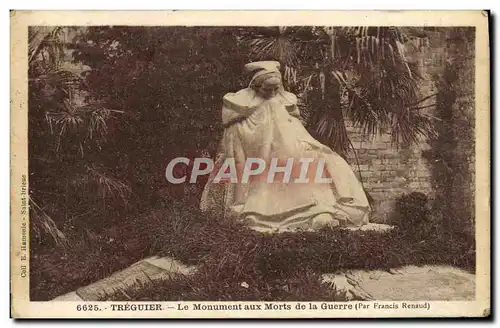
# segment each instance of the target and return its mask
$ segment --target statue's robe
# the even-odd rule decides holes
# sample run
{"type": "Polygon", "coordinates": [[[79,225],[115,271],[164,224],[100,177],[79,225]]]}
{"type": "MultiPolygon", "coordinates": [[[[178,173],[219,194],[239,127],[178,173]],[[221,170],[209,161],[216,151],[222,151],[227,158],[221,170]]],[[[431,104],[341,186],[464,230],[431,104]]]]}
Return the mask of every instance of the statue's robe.
{"type": "Polygon", "coordinates": [[[304,127],[300,118],[296,95],[283,91],[271,99],[265,100],[257,96],[254,90],[247,88],[234,93],[228,93],[223,97],[222,120],[225,128],[218,155],[215,161],[215,168],[211,174],[203,192],[200,206],[203,211],[215,210],[222,215],[230,216],[242,220],[248,227],[261,231],[284,231],[310,228],[313,218],[319,214],[328,213],[342,224],[358,226],[368,223],[370,207],[362,185],[347,162],[339,155],[313,138],[304,127]],[[297,164],[300,158],[324,159],[326,172],[321,177],[331,177],[331,183],[314,183],[315,172],[311,172],[313,165],[309,169],[310,183],[294,183],[292,178],[289,183],[269,182],[264,179],[250,179],[248,183],[240,183],[242,169],[247,158],[263,158],[268,166],[271,158],[287,159],[294,158],[297,164]],[[214,182],[218,169],[227,158],[234,159],[237,170],[238,183],[220,183],[214,182]]]}

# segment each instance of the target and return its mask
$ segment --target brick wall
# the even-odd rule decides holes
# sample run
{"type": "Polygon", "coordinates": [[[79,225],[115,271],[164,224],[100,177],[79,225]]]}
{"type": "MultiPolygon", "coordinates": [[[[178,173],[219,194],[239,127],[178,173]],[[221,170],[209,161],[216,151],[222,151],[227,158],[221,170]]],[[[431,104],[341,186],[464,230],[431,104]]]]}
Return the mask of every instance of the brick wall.
{"type": "Polygon", "coordinates": [[[348,125],[348,131],[358,158],[351,156],[348,160],[354,170],[362,182],[366,190],[373,199],[374,205],[373,222],[387,222],[392,212],[396,199],[403,194],[418,191],[429,195],[433,193],[431,178],[432,174],[432,167],[421,155],[422,151],[428,149],[429,145],[423,140],[417,145],[406,149],[402,149],[392,145],[390,134],[384,134],[368,140],[364,139],[359,131],[348,125]]]}
{"type": "MultiPolygon", "coordinates": [[[[364,139],[359,131],[348,125],[348,130],[358,158],[352,156],[348,159],[356,173],[363,183],[374,203],[373,222],[388,222],[393,211],[396,199],[403,194],[416,191],[425,193],[431,198],[440,199],[449,203],[447,215],[453,216],[454,224],[473,229],[474,225],[474,167],[475,163],[474,132],[475,111],[474,100],[474,30],[462,31],[466,41],[461,43],[449,38],[456,37],[457,32],[449,28],[440,28],[430,33],[428,48],[416,48],[409,44],[407,56],[408,60],[418,63],[424,79],[420,86],[420,98],[438,93],[437,81],[450,61],[460,60],[459,77],[454,87],[458,97],[453,108],[453,118],[444,124],[451,124],[454,134],[452,168],[452,181],[450,186],[437,188],[438,183],[432,179],[437,167],[422,156],[424,151],[431,150],[428,140],[422,137],[418,144],[404,149],[399,149],[391,144],[391,134],[384,134],[369,140],[364,139]],[[469,224],[462,220],[471,220],[469,224]]],[[[435,103],[436,99],[432,97],[420,105],[425,106],[435,103]]],[[[437,115],[434,107],[425,108],[428,114],[437,115]]],[[[442,208],[442,203],[436,205],[442,208]]]]}
{"type": "MultiPolygon", "coordinates": [[[[356,151],[357,161],[354,155],[347,159],[354,170],[363,183],[367,192],[373,199],[374,210],[372,221],[381,223],[389,221],[397,198],[406,193],[421,192],[433,198],[435,193],[432,180],[432,164],[422,156],[422,152],[431,149],[426,138],[421,138],[418,144],[403,149],[391,144],[391,135],[387,133],[374,137],[370,140],[364,138],[359,130],[348,124],[347,129],[356,151]]],[[[436,33],[430,40],[428,49],[417,49],[410,44],[407,55],[408,60],[418,63],[422,74],[425,79],[421,84],[419,89],[421,99],[437,92],[436,86],[431,75],[442,72],[445,62],[445,42],[441,33],[436,33]]],[[[434,103],[435,99],[431,98],[420,105],[425,106],[434,103]]],[[[432,107],[423,110],[432,113],[432,107]]]]}

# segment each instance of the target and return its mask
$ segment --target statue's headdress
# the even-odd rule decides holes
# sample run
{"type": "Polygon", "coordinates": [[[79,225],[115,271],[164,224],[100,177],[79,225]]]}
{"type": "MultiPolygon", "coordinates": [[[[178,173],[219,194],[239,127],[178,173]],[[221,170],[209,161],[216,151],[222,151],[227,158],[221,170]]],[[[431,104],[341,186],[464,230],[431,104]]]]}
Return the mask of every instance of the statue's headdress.
{"type": "Polygon", "coordinates": [[[256,62],[252,62],[245,65],[246,70],[250,72],[255,72],[249,84],[250,86],[262,84],[265,80],[272,79],[281,82],[280,63],[277,61],[260,61],[256,62]]]}
{"type": "MultiPolygon", "coordinates": [[[[264,100],[256,96],[256,90],[252,87],[256,85],[260,85],[265,81],[273,81],[281,83],[282,79],[280,71],[280,63],[276,61],[261,61],[257,62],[252,62],[245,65],[245,69],[249,72],[253,72],[254,74],[250,82],[250,86],[235,93],[227,93],[223,98],[223,123],[226,124],[231,121],[234,115],[248,115],[248,109],[258,105],[258,104],[264,100]]],[[[294,94],[280,89],[279,96],[284,102],[284,106],[292,108],[296,108],[297,98],[294,94]]]]}

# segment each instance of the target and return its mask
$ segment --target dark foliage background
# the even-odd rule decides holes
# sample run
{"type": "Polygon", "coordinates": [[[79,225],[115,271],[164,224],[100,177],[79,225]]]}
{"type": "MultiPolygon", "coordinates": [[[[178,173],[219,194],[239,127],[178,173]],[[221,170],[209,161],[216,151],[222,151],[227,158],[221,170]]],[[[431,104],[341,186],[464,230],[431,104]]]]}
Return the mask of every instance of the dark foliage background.
{"type": "Polygon", "coordinates": [[[418,83],[421,78],[415,65],[405,58],[404,44],[411,41],[421,47],[425,46],[425,31],[414,28],[374,27],[263,27],[247,28],[221,27],[148,27],[103,26],[86,28],[70,27],[42,28],[33,26],[30,30],[30,185],[32,198],[38,219],[40,232],[46,230],[46,223],[50,221],[49,234],[37,234],[40,243],[52,243],[55,226],[66,234],[94,231],[119,223],[125,217],[169,202],[196,201],[204,181],[189,193],[183,186],[168,186],[163,174],[166,165],[172,157],[214,156],[221,133],[220,110],[222,95],[245,86],[250,77],[243,72],[244,64],[252,60],[281,60],[287,88],[297,93],[302,101],[304,119],[311,134],[343,155],[353,150],[344,123],[348,118],[369,137],[389,129],[396,144],[410,145],[420,135],[434,136],[431,118],[419,110],[418,83]],[[77,75],[66,68],[70,60],[74,65],[88,68],[77,75]]]}
{"type": "MultiPolygon", "coordinates": [[[[239,89],[245,76],[233,72],[241,72],[246,59],[239,51],[233,31],[229,29],[95,27],[76,34],[64,47],[73,51],[72,62],[90,66],[91,70],[83,73],[84,77],[68,88],[85,96],[84,106],[73,105],[67,91],[67,81],[56,79],[35,80],[30,86],[30,187],[33,200],[40,204],[40,215],[48,215],[66,235],[70,230],[78,234],[85,230],[93,232],[124,222],[124,217],[161,205],[166,201],[186,201],[183,188],[168,188],[163,172],[170,158],[181,156],[196,157],[203,150],[213,154],[220,135],[220,101],[226,91],[239,89]]],[[[47,234],[42,244],[52,244],[52,234],[47,234]]],[[[55,65],[50,70],[61,69],[55,65]]]]}

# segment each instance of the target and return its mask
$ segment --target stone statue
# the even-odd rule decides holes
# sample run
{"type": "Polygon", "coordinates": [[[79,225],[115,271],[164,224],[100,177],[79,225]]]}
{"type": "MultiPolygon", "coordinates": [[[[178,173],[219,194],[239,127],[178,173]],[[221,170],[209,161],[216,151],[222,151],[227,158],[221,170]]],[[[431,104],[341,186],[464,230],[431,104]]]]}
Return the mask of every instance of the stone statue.
{"type": "Polygon", "coordinates": [[[223,170],[213,170],[203,192],[200,206],[202,211],[215,211],[240,221],[250,228],[263,232],[276,232],[304,230],[316,230],[326,226],[332,227],[345,226],[360,226],[368,223],[370,208],[364,189],[349,165],[343,158],[328,147],[315,140],[302,125],[296,96],[283,88],[279,61],[251,62],[245,68],[255,73],[248,87],[235,93],[228,93],[223,98],[222,121],[225,128],[218,155],[215,161],[215,167],[223,170]],[[227,171],[236,170],[237,174],[225,180],[220,177],[227,171]]]}

